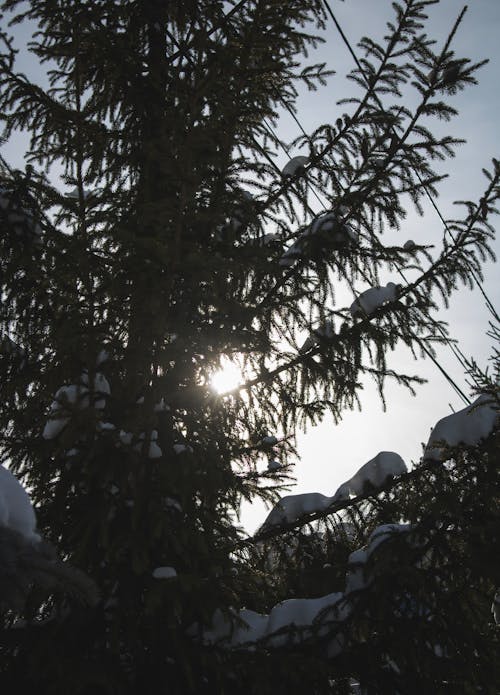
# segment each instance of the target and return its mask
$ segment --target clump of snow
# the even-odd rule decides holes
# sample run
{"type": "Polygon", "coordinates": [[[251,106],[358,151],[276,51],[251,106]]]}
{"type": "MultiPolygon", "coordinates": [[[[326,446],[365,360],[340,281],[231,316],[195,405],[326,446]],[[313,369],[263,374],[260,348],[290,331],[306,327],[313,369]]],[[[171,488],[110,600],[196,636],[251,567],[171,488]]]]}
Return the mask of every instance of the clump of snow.
{"type": "Polygon", "coordinates": [[[367,584],[366,579],[366,562],[368,558],[366,550],[362,549],[358,549],[350,554],[348,560],[348,566],[346,580],[346,586],[345,590],[347,594],[364,589],[367,584]]]}
{"type": "Polygon", "coordinates": [[[166,412],[170,410],[170,408],[166,402],[165,401],[164,397],[162,397],[158,403],[154,405],[154,412],[158,413],[159,412],[166,412]]]}
{"type": "Polygon", "coordinates": [[[304,515],[309,513],[313,513],[326,510],[334,499],[318,493],[305,493],[303,494],[286,496],[280,500],[267,517],[262,528],[270,526],[292,523],[304,515]]]}
{"type": "Polygon", "coordinates": [[[232,610],[232,616],[225,616],[219,609],[215,611],[210,629],[202,632],[203,642],[208,645],[221,643],[230,648],[250,648],[257,642],[265,640],[268,647],[276,648],[290,644],[296,644],[311,636],[314,630],[321,631],[322,625],[334,616],[336,620],[344,620],[349,612],[349,608],[343,601],[343,593],[336,592],[317,598],[289,599],[281,602],[274,606],[269,614],[263,614],[244,608],[238,611],[232,610]]]}
{"type": "Polygon", "coordinates": [[[407,468],[402,458],[394,452],[381,452],[361,467],[353,477],[341,485],[333,496],[329,497],[318,493],[308,493],[286,496],[280,500],[271,511],[263,524],[262,529],[272,526],[293,523],[304,515],[326,511],[331,505],[341,500],[348,499],[350,495],[358,496],[364,493],[367,486],[380,487],[390,478],[407,472],[407,468]]]}
{"type": "Polygon", "coordinates": [[[424,461],[431,460],[441,462],[447,459],[446,447],[454,447],[461,443],[472,446],[476,445],[491,434],[498,419],[498,410],[493,404],[492,397],[486,394],[481,394],[472,405],[443,418],[436,424],[432,431],[423,456],[424,461]]]}
{"type": "Polygon", "coordinates": [[[277,471],[277,470],[281,469],[281,465],[279,461],[273,460],[268,463],[268,470],[271,472],[277,471]]]}
{"type": "Polygon", "coordinates": [[[399,524],[386,524],[376,527],[370,536],[366,548],[356,550],[349,555],[345,591],[346,595],[362,590],[368,586],[371,582],[371,565],[369,563],[378,547],[395,535],[400,534],[406,534],[410,532],[412,528],[410,524],[401,523],[399,524]]]}
{"type": "Polygon", "coordinates": [[[275,243],[279,243],[280,239],[278,235],[274,233],[267,233],[257,238],[256,240],[260,245],[264,246],[275,243]]]}
{"type": "Polygon", "coordinates": [[[333,322],[329,320],[323,323],[319,328],[313,330],[301,347],[299,349],[299,353],[305,353],[324,339],[330,339],[335,336],[335,331],[333,322]]]}
{"type": "Polygon", "coordinates": [[[191,446],[184,444],[179,443],[173,445],[174,452],[178,455],[179,455],[186,452],[191,453],[193,453],[193,449],[191,446]]]}
{"type": "Polygon", "coordinates": [[[410,239],[405,242],[403,246],[403,249],[407,251],[411,251],[415,249],[416,247],[416,245],[414,241],[410,239]]]}
{"type": "Polygon", "coordinates": [[[364,291],[350,306],[350,312],[353,317],[358,317],[369,316],[377,309],[387,303],[395,301],[399,292],[397,284],[390,282],[384,287],[376,286],[364,291]]]}
{"type": "Polygon", "coordinates": [[[337,248],[341,248],[352,245],[357,243],[358,239],[357,235],[351,227],[339,220],[339,210],[334,212],[328,212],[318,216],[311,224],[306,231],[304,235],[310,235],[321,234],[328,238],[329,245],[337,248]]]}
{"type": "Polygon", "coordinates": [[[29,497],[25,489],[13,474],[8,470],[0,465],[0,525],[16,531],[32,542],[36,542],[40,541],[40,537],[36,532],[36,518],[34,510],[29,497]]]}
{"type": "Polygon", "coordinates": [[[370,536],[366,553],[368,557],[377,549],[379,545],[387,540],[392,535],[400,533],[406,533],[410,532],[412,527],[411,524],[400,523],[398,524],[384,524],[377,527],[370,536]]]}
{"type": "Polygon", "coordinates": [[[491,608],[491,611],[496,625],[500,625],[500,590],[497,590],[495,594],[491,608]]]}
{"type": "MultiPolygon", "coordinates": [[[[50,440],[58,436],[59,434],[69,422],[71,415],[74,410],[82,410],[90,407],[90,395],[88,374],[85,370],[80,377],[80,383],[76,384],[66,385],[59,388],[55,395],[55,399],[51,405],[50,410],[50,417],[45,426],[42,435],[44,439],[50,440]]],[[[106,402],[105,397],[111,394],[110,386],[105,376],[101,373],[97,372],[94,377],[93,392],[93,407],[99,410],[104,409],[106,402]]]]}
{"type": "Polygon", "coordinates": [[[357,243],[357,235],[348,225],[339,220],[338,212],[327,212],[315,218],[311,224],[300,234],[295,242],[284,252],[279,261],[280,267],[290,267],[299,259],[308,256],[308,246],[312,252],[315,247],[317,252],[320,249],[325,252],[329,249],[339,249],[351,246],[357,243]]]}
{"type": "Polygon", "coordinates": [[[132,442],[133,438],[133,433],[131,432],[127,432],[123,430],[120,430],[119,435],[119,439],[121,443],[125,446],[130,446],[132,442]]]}
{"type": "MultiPolygon", "coordinates": [[[[372,581],[372,572],[376,559],[376,550],[380,544],[396,534],[405,534],[411,530],[410,524],[385,524],[376,528],[370,536],[366,549],[359,549],[351,553],[348,559],[345,588],[344,592],[336,592],[315,598],[297,598],[284,600],[274,606],[268,615],[243,608],[237,611],[232,608],[228,617],[219,608],[215,611],[210,629],[200,631],[203,642],[208,645],[218,644],[230,649],[238,648],[254,649],[257,642],[263,643],[266,648],[277,648],[300,643],[316,634],[322,638],[327,637],[326,647],[328,655],[333,658],[343,651],[345,640],[343,623],[350,615],[358,593],[369,587],[372,581]]],[[[189,632],[194,636],[197,632],[193,627],[189,632]]]]}
{"type": "Polygon", "coordinates": [[[361,467],[354,476],[340,486],[333,497],[334,501],[348,498],[350,495],[357,496],[363,494],[367,486],[380,487],[390,478],[394,476],[401,475],[407,472],[407,467],[401,456],[394,452],[387,452],[379,452],[376,456],[361,467]]]}
{"type": "Polygon", "coordinates": [[[164,500],[164,504],[165,508],[170,509],[174,509],[179,512],[183,512],[182,507],[178,501],[173,498],[169,497],[165,497],[164,500]]]}
{"type": "Polygon", "coordinates": [[[155,442],[150,442],[150,444],[148,450],[148,458],[151,459],[158,459],[162,457],[162,451],[159,445],[155,442]]]}
{"type": "Polygon", "coordinates": [[[265,445],[272,446],[278,443],[278,438],[272,435],[268,435],[270,436],[266,436],[261,440],[261,444],[265,445]]]}
{"type": "Polygon", "coordinates": [[[298,173],[303,171],[306,165],[309,161],[309,158],[305,156],[296,156],[289,161],[282,170],[281,173],[282,178],[285,179],[295,176],[298,173]]]}
{"type": "Polygon", "coordinates": [[[114,424],[110,422],[97,421],[96,428],[99,432],[112,431],[114,431],[116,428],[114,424]]]}
{"type": "MultiPolygon", "coordinates": [[[[78,199],[80,196],[79,190],[76,186],[74,189],[66,193],[66,197],[74,199],[78,199]]],[[[90,198],[93,194],[92,192],[87,190],[82,191],[83,195],[83,199],[86,200],[90,198]]]]}
{"type": "Polygon", "coordinates": [[[105,348],[101,349],[97,356],[96,362],[96,366],[99,366],[104,363],[108,361],[110,357],[109,353],[105,348]]]}
{"type": "Polygon", "coordinates": [[[173,567],[167,566],[159,567],[154,570],[152,574],[155,579],[171,579],[177,577],[177,572],[173,567]]]}
{"type": "MultiPolygon", "coordinates": [[[[158,434],[157,430],[152,430],[149,437],[149,444],[147,450],[147,455],[149,459],[158,459],[162,457],[162,451],[159,445],[157,444],[158,434]]],[[[142,453],[144,445],[145,435],[143,431],[139,436],[139,442],[134,445],[133,449],[138,453],[142,453]]]]}

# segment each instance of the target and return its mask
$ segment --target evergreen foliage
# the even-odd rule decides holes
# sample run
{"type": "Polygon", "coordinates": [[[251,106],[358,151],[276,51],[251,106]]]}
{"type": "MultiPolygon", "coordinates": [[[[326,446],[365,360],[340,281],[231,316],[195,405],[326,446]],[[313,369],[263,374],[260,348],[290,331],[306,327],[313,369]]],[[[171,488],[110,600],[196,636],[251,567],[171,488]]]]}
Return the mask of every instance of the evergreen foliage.
{"type": "MultiPolygon", "coordinates": [[[[500,681],[495,655],[499,645],[489,608],[500,579],[491,559],[499,550],[497,439],[455,450],[450,463],[422,467],[327,513],[311,516],[248,541],[235,523],[242,500],[258,497],[275,504],[290,481],[296,431],[358,404],[362,378],[373,377],[382,396],[388,377],[413,390],[420,377],[393,372],[385,355],[401,341],[422,356],[445,337],[432,312],[490,258],[500,167],[494,159],[480,202],[464,201],[464,218],[449,223],[451,234],[435,254],[423,246],[384,246],[382,232],[403,227],[408,204],[419,210],[426,191],[436,196],[440,178],[433,163],[451,157],[460,139],[435,134],[436,123],[457,115],[448,97],[474,83],[479,65],[453,53],[452,40],[458,21],[444,46],[436,46],[426,32],[426,8],[436,0],[400,0],[383,43],[362,39],[363,60],[351,74],[353,96],[342,100],[346,113],[290,146],[308,159],[282,177],[275,163],[279,142],[272,128],[283,105],[294,111],[299,88],[325,86],[329,73],[325,64],[304,64],[326,22],[325,6],[318,0],[168,3],[151,0],[2,1],[3,20],[36,27],[30,46],[34,59],[47,67],[50,85],[46,90],[17,71],[14,45],[7,30],[1,33],[0,104],[5,139],[29,134],[24,172],[1,160],[0,459],[24,481],[36,506],[39,529],[65,562],[46,557],[55,578],[45,583],[15,549],[14,574],[25,571],[22,597],[1,605],[0,670],[3,687],[47,693],[202,693],[353,693],[357,682],[369,693],[460,692],[497,693],[500,681]],[[344,591],[349,553],[367,542],[377,524],[411,522],[410,535],[395,534],[379,546],[372,562],[373,580],[354,597],[337,652],[330,647],[339,627],[333,619],[275,648],[271,639],[239,651],[203,638],[218,611],[227,619],[242,606],[267,614],[278,601],[344,591]],[[394,285],[382,301],[351,312],[344,288],[358,295],[400,269],[410,272],[411,282],[394,285]],[[211,377],[229,360],[242,367],[246,383],[221,396],[212,389],[211,377]],[[316,213],[312,190],[318,190],[325,209],[316,213]],[[158,568],[175,568],[176,576],[158,579],[158,568]],[[278,457],[280,465],[262,468],[278,457]]],[[[0,588],[12,554],[0,536],[0,588]]],[[[486,377],[483,385],[495,398],[495,386],[486,377]]]]}

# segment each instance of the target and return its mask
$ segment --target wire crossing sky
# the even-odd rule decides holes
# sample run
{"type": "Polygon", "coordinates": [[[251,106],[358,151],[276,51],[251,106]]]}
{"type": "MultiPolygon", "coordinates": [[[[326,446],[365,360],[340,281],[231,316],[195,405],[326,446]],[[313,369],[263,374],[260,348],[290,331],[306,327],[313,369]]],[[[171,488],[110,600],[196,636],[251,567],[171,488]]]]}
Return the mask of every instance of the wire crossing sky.
{"type": "MultiPolygon", "coordinates": [[[[335,425],[329,418],[300,437],[298,449],[302,458],[295,468],[297,482],[292,493],[318,491],[328,495],[345,479],[380,450],[398,451],[408,463],[420,459],[422,445],[437,420],[474,399],[465,370],[465,360],[472,357],[484,368],[491,351],[491,338],[487,335],[499,298],[498,272],[490,262],[484,269],[484,280],[475,277],[475,291],[460,289],[451,299],[449,309],[441,312],[439,319],[449,323],[449,337],[443,346],[436,348],[436,355],[415,363],[412,356],[401,348],[394,355],[394,368],[418,373],[429,381],[418,389],[416,399],[393,384],[386,385],[387,412],[383,411],[375,389],[367,382],[362,400],[363,411],[345,413],[342,423],[335,425]]],[[[405,238],[413,238],[419,243],[439,245],[448,219],[456,217],[454,200],[478,200],[486,184],[480,168],[491,167],[491,159],[500,155],[494,148],[498,141],[498,113],[500,98],[496,85],[500,58],[497,39],[500,28],[500,5],[494,0],[471,3],[454,37],[452,48],[475,62],[488,57],[490,62],[479,71],[479,85],[458,94],[452,101],[460,113],[449,128],[453,135],[467,140],[453,159],[446,162],[448,178],[439,187],[441,195],[438,200],[429,195],[424,217],[409,213],[405,230],[391,238],[389,243],[402,243],[405,238]]],[[[335,107],[335,101],[353,93],[352,83],[342,78],[359,60],[356,43],[366,33],[376,40],[382,38],[386,21],[391,19],[391,3],[374,3],[367,0],[351,0],[328,5],[333,14],[325,35],[325,43],[312,58],[325,61],[337,73],[318,94],[300,94],[297,114],[284,105],[276,135],[283,144],[284,160],[299,154],[285,145],[301,133],[305,135],[323,122],[335,122],[346,107],[335,107]]],[[[464,5],[454,0],[430,8],[429,34],[444,42],[464,5]]],[[[254,530],[266,515],[261,504],[245,507],[242,520],[247,529],[254,530]]]]}

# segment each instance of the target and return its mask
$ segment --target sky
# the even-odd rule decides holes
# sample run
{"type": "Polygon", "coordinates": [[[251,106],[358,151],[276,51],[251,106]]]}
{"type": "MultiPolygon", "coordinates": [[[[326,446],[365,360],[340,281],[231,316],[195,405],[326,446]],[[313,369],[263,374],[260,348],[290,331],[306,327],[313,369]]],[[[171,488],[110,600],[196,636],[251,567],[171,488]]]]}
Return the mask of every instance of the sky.
{"type": "MultiPolygon", "coordinates": [[[[401,455],[409,467],[419,460],[432,428],[440,418],[466,406],[430,359],[414,361],[409,351],[399,350],[389,358],[389,367],[426,378],[429,383],[418,387],[415,398],[403,388],[387,381],[385,392],[387,407],[385,413],[374,385],[366,383],[360,395],[362,411],[345,411],[341,424],[335,425],[330,417],[298,437],[298,449],[301,458],[294,467],[296,483],[289,494],[317,492],[330,496],[365,463],[381,451],[394,451],[401,455]]],[[[445,127],[451,135],[468,140],[459,149],[455,158],[436,168],[450,177],[440,186],[438,205],[445,219],[459,217],[460,210],[452,203],[461,199],[477,200],[482,193],[485,180],[481,172],[482,167],[491,168],[491,157],[500,158],[500,92],[498,75],[500,71],[500,0],[472,0],[452,46],[458,55],[477,61],[487,58],[491,61],[478,73],[479,83],[456,96],[453,102],[460,115],[445,127]]],[[[298,117],[307,132],[325,122],[333,122],[348,106],[336,106],[336,101],[352,91],[352,85],[343,77],[353,66],[353,60],[330,20],[325,34],[326,42],[310,57],[312,61],[323,60],[337,73],[323,89],[302,95],[298,102],[298,117]]],[[[486,335],[491,317],[478,290],[471,291],[460,286],[450,303],[449,309],[441,311],[439,317],[448,322],[451,334],[466,357],[473,357],[484,368],[491,353],[492,339],[486,335]]],[[[363,34],[380,39],[392,15],[391,2],[384,0],[332,0],[331,8],[353,48],[363,34]]],[[[411,211],[401,231],[400,243],[410,239],[439,244],[443,229],[436,212],[427,203],[423,219],[411,211]]],[[[456,0],[442,0],[438,6],[430,7],[427,33],[440,41],[445,40],[464,4],[456,0]]],[[[468,396],[472,394],[461,366],[448,347],[437,348],[438,361],[468,396]]],[[[263,522],[268,512],[262,502],[243,505],[241,523],[250,534],[263,522]]],[[[498,311],[500,303],[500,282],[497,264],[490,263],[484,266],[484,288],[498,311]]],[[[300,134],[296,125],[284,112],[277,131],[283,142],[288,143],[300,134]]],[[[494,248],[500,254],[500,243],[497,238],[494,248]]]]}
{"type": "MultiPolygon", "coordinates": [[[[404,388],[387,382],[385,392],[387,407],[385,413],[374,385],[366,383],[360,395],[363,411],[345,411],[342,422],[336,425],[328,417],[319,425],[298,436],[299,459],[293,469],[297,481],[292,493],[319,492],[329,496],[365,463],[380,451],[396,451],[410,464],[418,460],[432,428],[440,418],[465,406],[431,360],[415,360],[408,352],[397,350],[389,361],[389,367],[426,378],[428,383],[418,388],[414,398],[404,388]]],[[[445,128],[450,134],[467,140],[454,158],[441,165],[440,172],[450,174],[440,187],[439,208],[445,218],[453,218],[458,212],[453,202],[458,199],[479,199],[485,185],[480,167],[491,166],[491,156],[500,157],[500,95],[498,75],[500,70],[500,0],[472,0],[453,45],[457,53],[477,61],[488,57],[491,62],[480,70],[478,86],[472,87],[455,97],[453,102],[461,114],[445,128]]],[[[330,19],[325,34],[326,41],[310,58],[311,62],[325,61],[336,73],[319,92],[302,94],[297,103],[299,119],[308,133],[322,123],[332,122],[350,107],[336,105],[337,100],[352,93],[352,86],[343,76],[353,68],[353,60],[330,19]]],[[[486,336],[490,316],[477,289],[473,291],[460,287],[450,302],[450,308],[439,315],[449,322],[451,336],[459,341],[459,347],[467,357],[472,356],[484,367],[491,352],[492,340],[486,336]]],[[[386,21],[392,18],[391,0],[331,0],[331,6],[353,48],[361,36],[367,34],[376,39],[384,35],[386,21]]],[[[427,205],[423,219],[410,212],[397,242],[413,239],[418,242],[439,243],[443,229],[435,212],[427,205]]],[[[464,4],[457,0],[441,0],[440,4],[429,9],[428,34],[443,42],[464,4]]],[[[448,348],[437,349],[439,362],[466,393],[471,394],[463,370],[448,348]]],[[[243,504],[241,524],[250,534],[262,523],[268,512],[262,503],[243,504]]],[[[497,309],[500,304],[500,285],[498,267],[489,262],[484,268],[484,287],[497,309]]],[[[283,142],[289,143],[300,134],[297,126],[285,111],[278,124],[277,132],[283,142]]],[[[3,155],[16,166],[21,149],[14,141],[3,155]]],[[[19,69],[33,72],[32,58],[21,56],[19,69]]],[[[497,240],[495,248],[500,253],[500,244],[497,240]]],[[[282,155],[281,166],[288,160],[282,155]]]]}

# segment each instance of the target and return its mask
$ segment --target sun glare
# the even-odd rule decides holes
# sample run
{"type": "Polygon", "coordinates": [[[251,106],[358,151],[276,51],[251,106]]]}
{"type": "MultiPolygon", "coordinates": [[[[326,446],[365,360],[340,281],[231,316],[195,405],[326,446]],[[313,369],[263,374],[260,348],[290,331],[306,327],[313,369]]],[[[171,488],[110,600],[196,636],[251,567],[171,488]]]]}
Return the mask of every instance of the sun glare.
{"type": "Polygon", "coordinates": [[[211,379],[211,385],[218,394],[223,393],[237,387],[243,380],[241,372],[237,365],[229,361],[224,361],[223,366],[220,370],[214,373],[211,379]]]}

